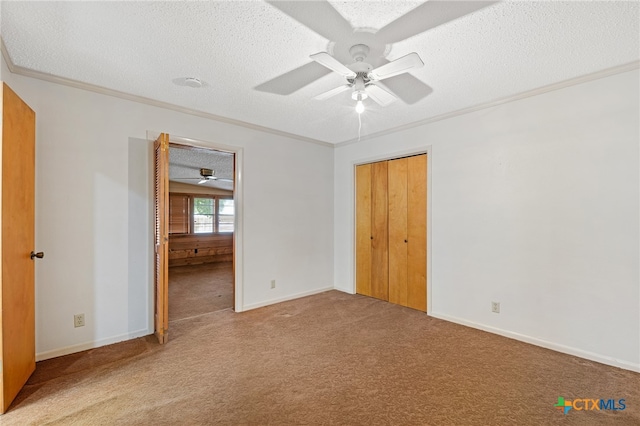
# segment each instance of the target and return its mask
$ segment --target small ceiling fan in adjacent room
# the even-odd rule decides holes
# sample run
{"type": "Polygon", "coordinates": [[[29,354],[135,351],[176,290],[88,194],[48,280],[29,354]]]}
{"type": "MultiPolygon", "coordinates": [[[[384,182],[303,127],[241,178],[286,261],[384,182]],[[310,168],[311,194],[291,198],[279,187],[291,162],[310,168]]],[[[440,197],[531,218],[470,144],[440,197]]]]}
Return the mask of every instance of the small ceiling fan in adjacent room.
{"type": "Polygon", "coordinates": [[[188,178],[178,178],[181,180],[200,180],[196,183],[203,184],[210,181],[233,182],[233,179],[223,178],[219,178],[215,176],[214,170],[205,168],[200,168],[200,177],[188,178]]]}

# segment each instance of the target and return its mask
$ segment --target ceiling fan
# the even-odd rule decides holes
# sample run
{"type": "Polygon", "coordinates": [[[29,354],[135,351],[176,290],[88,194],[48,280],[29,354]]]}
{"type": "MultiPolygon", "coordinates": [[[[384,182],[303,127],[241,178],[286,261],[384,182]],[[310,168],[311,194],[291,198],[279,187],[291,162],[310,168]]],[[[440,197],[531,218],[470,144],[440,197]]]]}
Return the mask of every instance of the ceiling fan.
{"type": "Polygon", "coordinates": [[[311,55],[313,61],[256,86],[254,90],[283,95],[290,95],[333,71],[345,76],[347,84],[318,95],[315,99],[326,99],[348,90],[353,90],[352,97],[357,102],[358,110],[363,108],[362,101],[368,97],[381,105],[387,105],[399,98],[406,104],[414,104],[431,93],[433,89],[406,71],[419,68],[423,63],[419,55],[414,52],[390,62],[386,58],[392,45],[496,3],[496,1],[447,1],[429,0],[375,31],[370,28],[355,28],[327,1],[296,1],[266,0],[274,7],[329,41],[327,51],[311,55]]]}
{"type": "Polygon", "coordinates": [[[200,178],[180,178],[187,180],[193,180],[197,179],[199,180],[198,184],[203,184],[209,181],[218,181],[233,182],[233,179],[223,178],[219,178],[215,176],[214,170],[205,168],[200,168],[200,178]]]}
{"type": "Polygon", "coordinates": [[[382,86],[379,81],[405,73],[411,70],[421,68],[424,64],[419,55],[413,52],[374,69],[371,64],[364,62],[370,50],[368,46],[363,44],[358,44],[351,47],[349,51],[355,62],[349,67],[344,65],[326,52],[321,52],[310,56],[311,59],[346,78],[348,83],[313,97],[318,100],[324,100],[348,90],[353,90],[352,99],[357,101],[356,111],[361,114],[364,110],[363,100],[369,98],[382,106],[386,106],[398,99],[389,89],[382,86]]]}

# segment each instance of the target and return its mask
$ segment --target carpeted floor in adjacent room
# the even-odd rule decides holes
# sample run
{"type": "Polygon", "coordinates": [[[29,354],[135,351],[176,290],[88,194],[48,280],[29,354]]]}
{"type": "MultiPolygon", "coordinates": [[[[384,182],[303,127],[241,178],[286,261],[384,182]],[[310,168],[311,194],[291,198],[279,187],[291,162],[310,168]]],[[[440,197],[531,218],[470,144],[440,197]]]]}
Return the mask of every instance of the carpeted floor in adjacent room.
{"type": "Polygon", "coordinates": [[[151,336],[38,363],[37,369],[7,414],[0,418],[1,425],[179,425],[322,425],[640,425],[640,374],[573,357],[430,317],[426,314],[363,296],[332,291],[239,314],[228,309],[173,322],[170,326],[170,342],[160,347],[151,336]],[[573,411],[565,415],[554,407],[559,396],[570,398],[625,398],[625,411],[573,411]]]}
{"type": "Polygon", "coordinates": [[[223,309],[233,308],[233,262],[221,262],[195,265],[175,266],[169,268],[169,321],[179,320],[223,309]]]}

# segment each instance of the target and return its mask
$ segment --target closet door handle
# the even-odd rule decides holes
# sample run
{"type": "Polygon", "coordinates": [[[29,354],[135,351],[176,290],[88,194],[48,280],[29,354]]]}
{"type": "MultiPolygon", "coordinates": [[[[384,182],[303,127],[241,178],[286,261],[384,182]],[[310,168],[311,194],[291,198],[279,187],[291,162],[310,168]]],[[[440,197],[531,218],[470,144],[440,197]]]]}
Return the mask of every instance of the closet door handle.
{"type": "Polygon", "coordinates": [[[406,239],[403,241],[406,243],[409,241],[406,239]]]}
{"type": "Polygon", "coordinates": [[[373,240],[373,236],[371,236],[370,239],[373,240]]]}

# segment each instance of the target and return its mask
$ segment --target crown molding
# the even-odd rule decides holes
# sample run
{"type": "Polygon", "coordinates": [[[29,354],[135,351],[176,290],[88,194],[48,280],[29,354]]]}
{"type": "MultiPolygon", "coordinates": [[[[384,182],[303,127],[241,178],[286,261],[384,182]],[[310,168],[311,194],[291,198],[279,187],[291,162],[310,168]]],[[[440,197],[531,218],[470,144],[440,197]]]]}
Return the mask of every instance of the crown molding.
{"type": "Polygon", "coordinates": [[[334,144],[337,148],[363,142],[369,140],[401,131],[470,113],[530,97],[539,95],[553,91],[599,79],[626,72],[640,68],[640,60],[639,60],[592,73],[544,86],[517,94],[501,98],[495,100],[428,118],[371,134],[363,136],[359,140],[356,138],[334,144]]]}
{"type": "Polygon", "coordinates": [[[337,148],[363,142],[393,133],[471,113],[515,101],[618,74],[634,70],[640,68],[640,60],[635,61],[537,88],[470,107],[464,108],[363,136],[359,140],[355,138],[340,142],[335,144],[258,125],[160,101],[70,79],[25,68],[14,64],[5,45],[4,41],[0,36],[0,48],[5,61],[10,72],[16,74],[114,97],[187,114],[227,124],[235,125],[240,127],[328,147],[337,148]]]}
{"type": "Polygon", "coordinates": [[[334,144],[327,142],[270,128],[201,111],[149,98],[115,90],[104,87],[33,70],[16,65],[12,60],[9,54],[3,39],[0,36],[0,48],[3,56],[8,68],[11,73],[54,83],[118,98],[174,111],[223,123],[242,127],[256,131],[262,132],[328,147],[334,147],[334,144]]]}
{"type": "Polygon", "coordinates": [[[5,62],[6,63],[8,68],[11,73],[14,73],[15,66],[12,61],[4,42],[3,38],[1,36],[0,38],[0,50],[5,62]]]}

